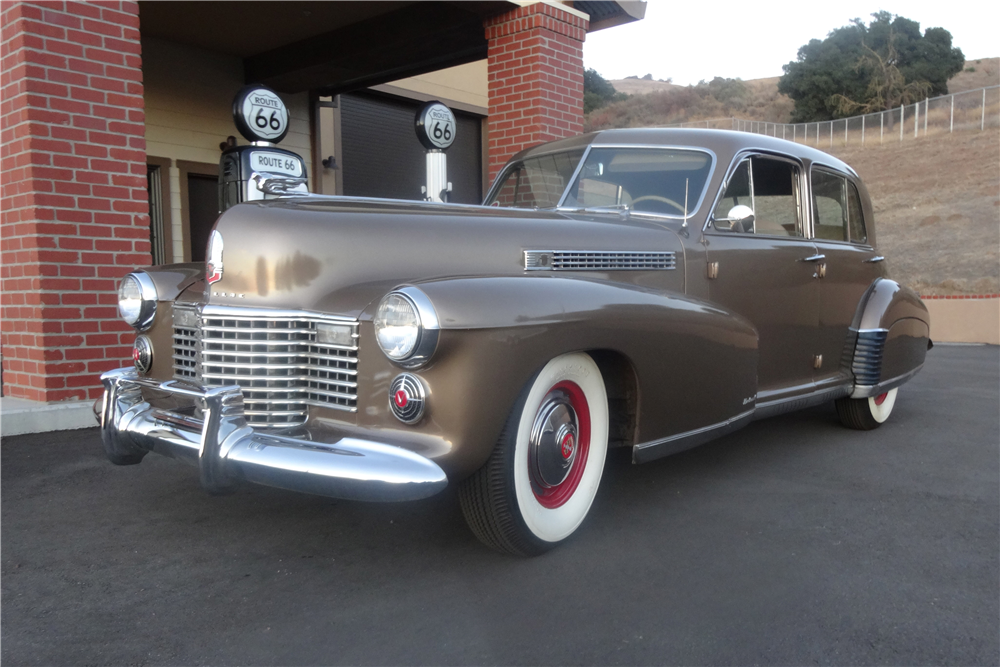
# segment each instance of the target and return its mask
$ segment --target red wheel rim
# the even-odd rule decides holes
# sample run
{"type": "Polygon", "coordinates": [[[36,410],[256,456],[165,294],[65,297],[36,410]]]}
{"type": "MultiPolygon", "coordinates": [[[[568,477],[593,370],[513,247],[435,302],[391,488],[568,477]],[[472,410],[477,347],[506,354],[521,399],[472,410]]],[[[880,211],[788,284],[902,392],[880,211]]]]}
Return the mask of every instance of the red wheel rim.
{"type": "Polygon", "coordinates": [[[569,396],[570,404],[576,413],[578,422],[577,447],[576,457],[566,478],[559,485],[545,489],[538,488],[532,483],[532,490],[539,504],[548,509],[555,509],[568,502],[578,487],[586,467],[589,451],[591,429],[589,407],[584,392],[576,383],[569,381],[563,381],[553,386],[547,393],[558,390],[563,390],[569,396]]]}
{"type": "Polygon", "coordinates": [[[888,396],[888,392],[885,392],[874,398],[874,402],[876,406],[881,406],[884,402],[888,396]]]}

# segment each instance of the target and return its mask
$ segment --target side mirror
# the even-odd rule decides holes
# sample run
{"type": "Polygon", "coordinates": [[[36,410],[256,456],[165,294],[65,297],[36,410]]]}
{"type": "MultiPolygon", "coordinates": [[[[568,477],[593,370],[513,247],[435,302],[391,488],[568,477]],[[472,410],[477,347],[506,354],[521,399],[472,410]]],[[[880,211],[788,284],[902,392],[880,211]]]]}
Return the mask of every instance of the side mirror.
{"type": "Polygon", "coordinates": [[[754,228],[755,216],[753,211],[749,206],[743,205],[737,205],[730,210],[726,218],[713,219],[713,226],[720,231],[729,231],[743,233],[754,233],[754,228]]]}

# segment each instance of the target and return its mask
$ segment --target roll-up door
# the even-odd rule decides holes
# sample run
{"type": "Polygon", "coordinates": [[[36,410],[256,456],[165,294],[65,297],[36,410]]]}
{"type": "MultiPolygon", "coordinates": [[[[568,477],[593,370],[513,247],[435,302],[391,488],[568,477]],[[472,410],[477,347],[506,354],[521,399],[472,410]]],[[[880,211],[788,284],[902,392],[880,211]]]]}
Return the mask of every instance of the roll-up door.
{"type": "MultiPolygon", "coordinates": [[[[423,198],[421,187],[426,181],[425,151],[417,139],[414,129],[414,117],[422,102],[371,93],[352,93],[340,95],[343,186],[344,195],[418,200],[423,198]]],[[[455,142],[447,151],[448,179],[453,185],[452,202],[478,204],[482,201],[481,117],[455,110],[457,129],[455,142]]]]}

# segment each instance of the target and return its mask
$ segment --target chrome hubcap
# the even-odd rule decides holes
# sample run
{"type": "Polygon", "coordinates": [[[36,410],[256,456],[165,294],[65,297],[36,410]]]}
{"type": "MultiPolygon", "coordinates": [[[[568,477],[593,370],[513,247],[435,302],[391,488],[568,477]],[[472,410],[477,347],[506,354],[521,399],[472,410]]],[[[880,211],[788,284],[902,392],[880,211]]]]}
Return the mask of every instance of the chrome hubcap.
{"type": "Polygon", "coordinates": [[[555,390],[546,395],[536,415],[529,441],[529,471],[532,483],[543,489],[553,488],[564,482],[569,474],[578,453],[578,418],[567,393],[561,390],[555,390]]]}

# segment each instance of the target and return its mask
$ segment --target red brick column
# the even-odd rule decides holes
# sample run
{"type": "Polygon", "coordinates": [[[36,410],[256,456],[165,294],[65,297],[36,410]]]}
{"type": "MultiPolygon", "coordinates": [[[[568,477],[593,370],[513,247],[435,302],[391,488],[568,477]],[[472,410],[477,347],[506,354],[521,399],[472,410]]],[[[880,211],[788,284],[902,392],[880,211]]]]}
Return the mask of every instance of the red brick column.
{"type": "Polygon", "coordinates": [[[132,333],[117,315],[116,283],[131,267],[151,263],[145,169],[144,110],[137,2],[4,1],[0,49],[0,116],[2,213],[0,217],[0,316],[0,348],[3,358],[3,395],[41,401],[84,399],[99,396],[99,372],[129,363],[132,333]]]}
{"type": "Polygon", "coordinates": [[[488,42],[489,138],[489,163],[491,180],[515,152],[539,143],[582,133],[583,75],[582,48],[589,22],[571,13],[544,3],[537,3],[510,11],[487,20],[484,25],[488,42]]]}

